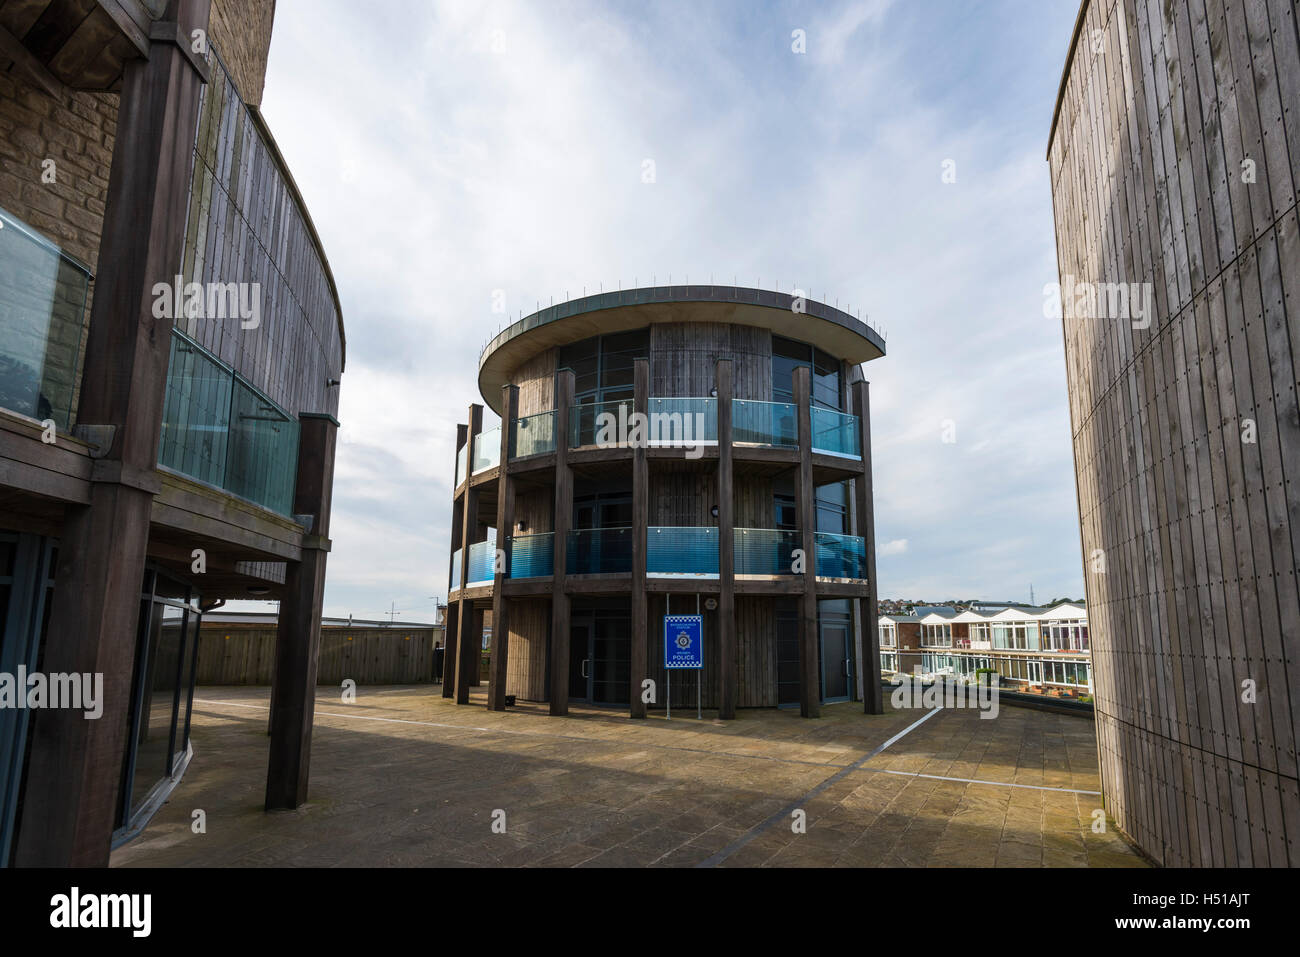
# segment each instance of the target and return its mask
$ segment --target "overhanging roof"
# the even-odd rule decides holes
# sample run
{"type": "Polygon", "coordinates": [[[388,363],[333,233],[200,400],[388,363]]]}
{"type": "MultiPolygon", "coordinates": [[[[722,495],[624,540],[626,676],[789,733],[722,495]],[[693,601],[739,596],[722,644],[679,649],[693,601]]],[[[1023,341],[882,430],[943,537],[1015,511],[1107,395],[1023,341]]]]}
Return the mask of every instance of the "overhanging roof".
{"type": "Polygon", "coordinates": [[[885,342],[878,333],[853,315],[815,300],[802,298],[802,310],[797,310],[793,294],[742,287],[691,285],[651,287],[602,293],[560,303],[523,318],[498,334],[483,350],[479,364],[479,390],[485,402],[499,416],[502,390],[518,367],[544,350],[600,335],[638,329],[658,323],[703,322],[729,323],[769,329],[774,334],[806,342],[837,358],[857,365],[885,355],[885,342]]]}

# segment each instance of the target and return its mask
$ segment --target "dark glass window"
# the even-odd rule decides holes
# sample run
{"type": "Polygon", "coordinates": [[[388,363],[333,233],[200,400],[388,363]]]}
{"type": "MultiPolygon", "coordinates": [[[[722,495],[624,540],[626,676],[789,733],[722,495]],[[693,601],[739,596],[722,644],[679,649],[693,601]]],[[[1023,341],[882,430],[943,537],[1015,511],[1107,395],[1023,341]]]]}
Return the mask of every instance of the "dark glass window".
{"type": "Polygon", "coordinates": [[[794,402],[793,373],[796,368],[805,367],[811,370],[812,404],[817,407],[842,411],[840,364],[835,358],[805,343],[774,336],[772,348],[773,363],[772,372],[772,400],[778,402],[794,402]]]}
{"type": "Polygon", "coordinates": [[[797,603],[790,598],[776,601],[777,661],[777,688],[779,705],[796,704],[800,702],[799,673],[799,621],[797,603]]]}
{"type": "Polygon", "coordinates": [[[816,531],[834,534],[848,534],[848,482],[819,487],[816,491],[815,500],[816,522],[816,531]]]}
{"type": "Polygon", "coordinates": [[[573,369],[575,376],[575,398],[579,405],[633,397],[634,392],[634,359],[649,356],[649,329],[629,332],[596,337],[562,347],[559,358],[559,367],[573,369]]]}
{"type": "Polygon", "coordinates": [[[792,531],[797,530],[797,504],[794,496],[777,494],[774,498],[775,514],[775,527],[780,530],[787,530],[792,531]]]}

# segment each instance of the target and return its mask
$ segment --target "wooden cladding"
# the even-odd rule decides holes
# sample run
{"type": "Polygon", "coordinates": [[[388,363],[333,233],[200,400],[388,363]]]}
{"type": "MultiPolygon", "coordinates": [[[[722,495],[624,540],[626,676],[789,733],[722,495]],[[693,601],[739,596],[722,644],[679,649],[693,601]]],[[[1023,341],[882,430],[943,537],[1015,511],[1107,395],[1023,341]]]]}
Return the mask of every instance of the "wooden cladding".
{"type": "Polygon", "coordinates": [[[1065,302],[1064,335],[1095,681],[1100,763],[1106,806],[1121,828],[1166,866],[1297,866],[1300,861],[1300,791],[1296,747],[1300,732],[1300,414],[1297,404],[1297,348],[1300,344],[1300,241],[1295,200],[1300,176],[1300,45],[1292,0],[1119,0],[1089,3],[1067,76],[1050,153],[1060,274],[1065,302]],[[1128,308],[1117,308],[1119,283],[1127,289],[1128,308]]]}
{"type": "MultiPolygon", "coordinates": [[[[442,636],[442,629],[344,629],[333,627],[322,629],[317,684],[339,686],[350,678],[360,686],[430,683],[433,677],[433,646],[442,636]]],[[[273,623],[263,627],[235,626],[213,622],[204,624],[200,630],[196,683],[200,686],[218,686],[271,685],[276,653],[276,628],[273,623]]]]}

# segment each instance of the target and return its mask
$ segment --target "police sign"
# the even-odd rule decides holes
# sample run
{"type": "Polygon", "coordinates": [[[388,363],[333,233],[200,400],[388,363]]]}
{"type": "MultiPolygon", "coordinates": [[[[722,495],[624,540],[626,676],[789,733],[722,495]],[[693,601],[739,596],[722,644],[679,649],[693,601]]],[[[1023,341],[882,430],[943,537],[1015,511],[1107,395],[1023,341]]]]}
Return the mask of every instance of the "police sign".
{"type": "Polygon", "coordinates": [[[698,615],[664,617],[664,667],[670,670],[693,669],[702,669],[702,631],[703,617],[698,615]]]}

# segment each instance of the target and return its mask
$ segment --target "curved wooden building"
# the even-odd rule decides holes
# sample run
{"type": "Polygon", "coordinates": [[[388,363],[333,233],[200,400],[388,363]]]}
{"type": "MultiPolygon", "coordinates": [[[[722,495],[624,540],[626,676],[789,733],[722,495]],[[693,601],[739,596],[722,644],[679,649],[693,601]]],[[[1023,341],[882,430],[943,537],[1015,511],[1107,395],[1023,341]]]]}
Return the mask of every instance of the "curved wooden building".
{"type": "Polygon", "coordinates": [[[856,318],[829,306],[777,292],[718,286],[671,286],[606,293],[556,305],[513,324],[487,346],[480,360],[480,391],[503,425],[483,433],[483,406],[473,405],[458,438],[452,535],[446,695],[464,704],[477,677],[483,613],[492,610],[489,707],[501,709],[507,696],[550,703],[551,714],[565,714],[571,700],[622,707],[639,717],[672,701],[733,717],[737,708],[799,705],[804,716],[816,716],[823,702],[864,699],[868,711],[880,711],[875,593],[868,390],[858,366],[885,353],[880,336],[856,318]],[[697,613],[704,617],[704,669],[675,675],[669,692],[663,654],[664,616],[697,613]]]}
{"type": "Polygon", "coordinates": [[[1296,745],[1300,735],[1300,420],[1300,244],[1296,200],[1300,174],[1300,46],[1293,0],[1093,0],[1082,6],[1057,106],[1049,150],[1063,304],[1065,345],[1094,669],[1096,717],[1105,805],[1120,827],[1156,860],[1170,866],[1300,865],[1300,801],[1296,745]]]}

